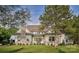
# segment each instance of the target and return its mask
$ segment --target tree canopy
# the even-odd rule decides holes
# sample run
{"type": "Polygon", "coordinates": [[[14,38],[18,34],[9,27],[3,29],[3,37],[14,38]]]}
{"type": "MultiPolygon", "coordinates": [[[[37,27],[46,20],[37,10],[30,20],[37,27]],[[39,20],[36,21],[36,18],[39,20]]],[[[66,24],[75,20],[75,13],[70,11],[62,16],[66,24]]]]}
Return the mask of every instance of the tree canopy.
{"type": "Polygon", "coordinates": [[[9,40],[11,36],[12,35],[16,33],[17,29],[11,28],[10,29],[0,28],[0,43],[5,44],[9,43],[9,40]]]}
{"type": "Polygon", "coordinates": [[[26,24],[26,23],[30,18],[30,11],[26,8],[22,8],[21,6],[15,5],[1,5],[0,8],[0,24],[5,27],[7,26],[8,27],[17,27],[21,25],[26,24]]]}
{"type": "Polygon", "coordinates": [[[45,9],[44,14],[41,15],[39,19],[40,19],[42,27],[41,25],[41,27],[43,30],[46,26],[47,28],[51,27],[52,31],[56,32],[54,33],[62,32],[68,35],[69,35],[70,39],[74,39],[74,41],[79,42],[79,38],[78,40],[79,36],[79,16],[78,18],[75,14],[74,16],[73,13],[75,11],[70,10],[70,6],[66,5],[49,5],[45,7],[45,9]]]}
{"type": "MultiPolygon", "coordinates": [[[[62,24],[60,23],[63,19],[64,20],[71,18],[72,14],[71,16],[71,13],[69,9],[69,6],[65,6],[61,5],[62,6],[58,5],[60,6],[55,5],[51,6],[53,5],[50,5],[45,7],[45,11],[43,15],[40,16],[40,20],[42,25],[45,27],[52,26],[50,27],[56,28],[59,24],[62,24]]],[[[55,29],[55,30],[56,30],[57,29],[55,29]]]]}
{"type": "Polygon", "coordinates": [[[16,33],[17,29],[15,29],[20,27],[18,26],[23,26],[27,24],[27,21],[31,20],[30,19],[30,12],[27,8],[23,8],[23,7],[19,5],[20,6],[16,5],[0,5],[0,43],[5,44],[5,43],[9,43],[9,39],[11,36],[12,35],[16,33]]]}

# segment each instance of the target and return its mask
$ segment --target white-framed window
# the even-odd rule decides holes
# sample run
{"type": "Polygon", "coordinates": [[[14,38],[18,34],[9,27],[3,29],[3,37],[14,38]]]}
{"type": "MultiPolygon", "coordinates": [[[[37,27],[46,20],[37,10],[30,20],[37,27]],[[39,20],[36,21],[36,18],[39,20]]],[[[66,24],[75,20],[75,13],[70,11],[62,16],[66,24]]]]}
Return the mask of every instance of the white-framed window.
{"type": "Polygon", "coordinates": [[[33,32],[33,34],[44,34],[44,32],[33,32]]]}
{"type": "Polygon", "coordinates": [[[33,32],[33,34],[37,34],[37,32],[33,32]]]}
{"type": "Polygon", "coordinates": [[[49,41],[55,41],[55,37],[49,37],[49,41]]]}

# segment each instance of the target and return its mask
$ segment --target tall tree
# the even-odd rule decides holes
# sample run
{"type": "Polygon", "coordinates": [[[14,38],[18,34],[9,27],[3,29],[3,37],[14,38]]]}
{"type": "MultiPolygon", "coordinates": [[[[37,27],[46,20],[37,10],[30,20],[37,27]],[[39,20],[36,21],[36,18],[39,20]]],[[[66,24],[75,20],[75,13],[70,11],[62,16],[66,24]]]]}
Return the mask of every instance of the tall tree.
{"type": "Polygon", "coordinates": [[[0,24],[5,27],[5,26],[12,27],[18,27],[18,26],[23,24],[21,23],[26,23],[27,19],[28,21],[30,17],[30,11],[26,8],[22,8],[21,6],[13,5],[1,5],[0,8],[0,24]]]}
{"type": "Polygon", "coordinates": [[[72,13],[70,11],[69,6],[65,5],[52,5],[54,6],[50,5],[45,7],[45,11],[43,15],[40,16],[40,20],[43,28],[45,27],[49,27],[53,28],[53,31],[58,32],[60,29],[64,29],[64,25],[63,28],[60,28],[59,30],[59,25],[61,25],[61,23],[63,20],[67,20],[71,18],[72,17],[72,13]]]}
{"type": "Polygon", "coordinates": [[[79,16],[77,17],[75,17],[74,21],[75,19],[75,22],[73,26],[76,30],[75,29],[75,33],[72,34],[72,35],[74,42],[74,43],[79,44],[79,16]]]}
{"type": "Polygon", "coordinates": [[[79,44],[79,16],[78,17],[76,15],[73,15],[73,13],[74,11],[72,12],[72,10],[70,10],[69,6],[66,5],[66,6],[65,5],[64,6],[62,5],[60,6],[61,5],[47,6],[45,7],[45,11],[44,14],[40,16],[40,20],[42,25],[42,29],[46,27],[48,28],[48,27],[51,27],[52,28],[52,31],[54,31],[58,33],[59,31],[63,31],[64,33],[68,35],[69,39],[73,40],[75,44],[79,44]],[[54,30],[53,30],[54,29],[54,30]]]}

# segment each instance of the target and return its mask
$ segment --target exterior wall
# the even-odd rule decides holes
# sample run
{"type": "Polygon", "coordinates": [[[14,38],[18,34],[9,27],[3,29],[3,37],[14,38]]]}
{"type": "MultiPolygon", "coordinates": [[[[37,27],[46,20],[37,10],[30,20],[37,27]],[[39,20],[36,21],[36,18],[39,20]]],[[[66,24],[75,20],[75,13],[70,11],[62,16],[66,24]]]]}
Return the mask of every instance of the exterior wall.
{"type": "Polygon", "coordinates": [[[35,44],[43,44],[44,43],[43,40],[44,40],[43,36],[39,35],[34,35],[32,39],[33,39],[32,43],[35,44]],[[39,42],[39,40],[40,40],[40,41],[39,42]]]}
{"type": "MultiPolygon", "coordinates": [[[[53,45],[54,43],[54,41],[49,41],[49,37],[54,37],[55,38],[55,35],[45,35],[45,45],[53,45]]],[[[55,39],[55,40],[56,40],[57,39],[55,39]]]]}
{"type": "Polygon", "coordinates": [[[19,29],[19,31],[17,31],[17,33],[16,33],[17,35],[11,36],[10,40],[15,40],[15,44],[45,44],[45,45],[55,45],[55,44],[60,44],[63,43],[64,40],[64,43],[66,43],[66,38],[65,38],[65,34],[60,33],[60,35],[53,35],[57,33],[51,32],[51,27],[48,28],[48,29],[46,28],[46,29],[44,29],[44,32],[40,31],[39,26],[36,25],[34,25],[33,26],[31,25],[31,26],[26,26],[26,27],[25,26],[21,27],[21,29],[19,29]],[[25,34],[27,34],[26,36],[25,34]],[[54,33],[54,34],[53,34],[54,33]],[[32,35],[31,34],[32,34],[32,35]],[[51,38],[51,39],[50,38],[51,38]],[[28,40],[27,40],[28,39],[28,40]],[[49,40],[50,39],[50,40],[49,40]],[[54,40],[53,40],[54,39],[54,40]]]}
{"type": "Polygon", "coordinates": [[[9,40],[10,40],[10,44],[15,44],[15,42],[17,38],[17,36],[16,35],[12,35],[9,40]]]}
{"type": "MultiPolygon", "coordinates": [[[[52,45],[59,44],[63,43],[63,41],[66,41],[65,35],[63,34],[61,35],[43,35],[45,36],[41,35],[35,35],[37,36],[33,35],[34,36],[30,35],[15,35],[15,37],[14,36],[13,40],[15,40],[15,44],[26,44],[24,45],[29,44],[39,44],[52,45]],[[53,41],[49,41],[49,37],[54,37],[56,39],[53,41]],[[36,41],[36,38],[39,38],[42,40],[40,42],[36,41]],[[27,41],[28,38],[29,41],[27,41]],[[14,39],[14,38],[15,38],[15,39],[14,39]]],[[[12,37],[10,38],[12,39],[12,37]]],[[[39,39],[37,39],[37,40],[38,40],[39,39]]],[[[65,42],[65,43],[66,43],[67,42],[65,42]]]]}
{"type": "Polygon", "coordinates": [[[20,35],[16,35],[17,37],[16,41],[15,39],[15,44],[26,44],[24,45],[28,44],[31,44],[32,40],[32,36],[30,35],[26,35],[23,37],[20,35]],[[27,40],[28,38],[28,42],[27,40]]]}
{"type": "Polygon", "coordinates": [[[62,44],[64,42],[66,45],[66,41],[65,34],[60,34],[62,35],[45,35],[45,42],[46,40],[45,45],[55,45],[62,44]],[[54,37],[54,41],[49,41],[49,37],[54,37]]]}
{"type": "Polygon", "coordinates": [[[26,35],[26,39],[29,39],[30,44],[32,41],[32,36],[30,35],[26,35]]]}
{"type": "Polygon", "coordinates": [[[57,44],[62,44],[62,43],[66,44],[67,43],[66,40],[67,40],[65,34],[60,34],[62,35],[57,35],[56,38],[57,44]]]}
{"type": "Polygon", "coordinates": [[[45,45],[48,45],[49,41],[49,35],[45,35],[44,37],[45,41],[45,45]]]}

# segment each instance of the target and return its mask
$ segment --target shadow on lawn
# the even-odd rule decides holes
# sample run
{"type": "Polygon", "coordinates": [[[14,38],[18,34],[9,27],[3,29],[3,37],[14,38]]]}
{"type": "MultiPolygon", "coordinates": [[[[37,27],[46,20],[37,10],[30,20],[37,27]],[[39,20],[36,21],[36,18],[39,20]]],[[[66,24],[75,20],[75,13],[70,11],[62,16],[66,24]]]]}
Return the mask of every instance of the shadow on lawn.
{"type": "Polygon", "coordinates": [[[58,49],[58,52],[61,53],[66,53],[66,52],[60,49],[58,49]]]}
{"type": "Polygon", "coordinates": [[[20,48],[12,51],[9,51],[9,53],[14,53],[23,49],[24,48],[20,48]]]}

